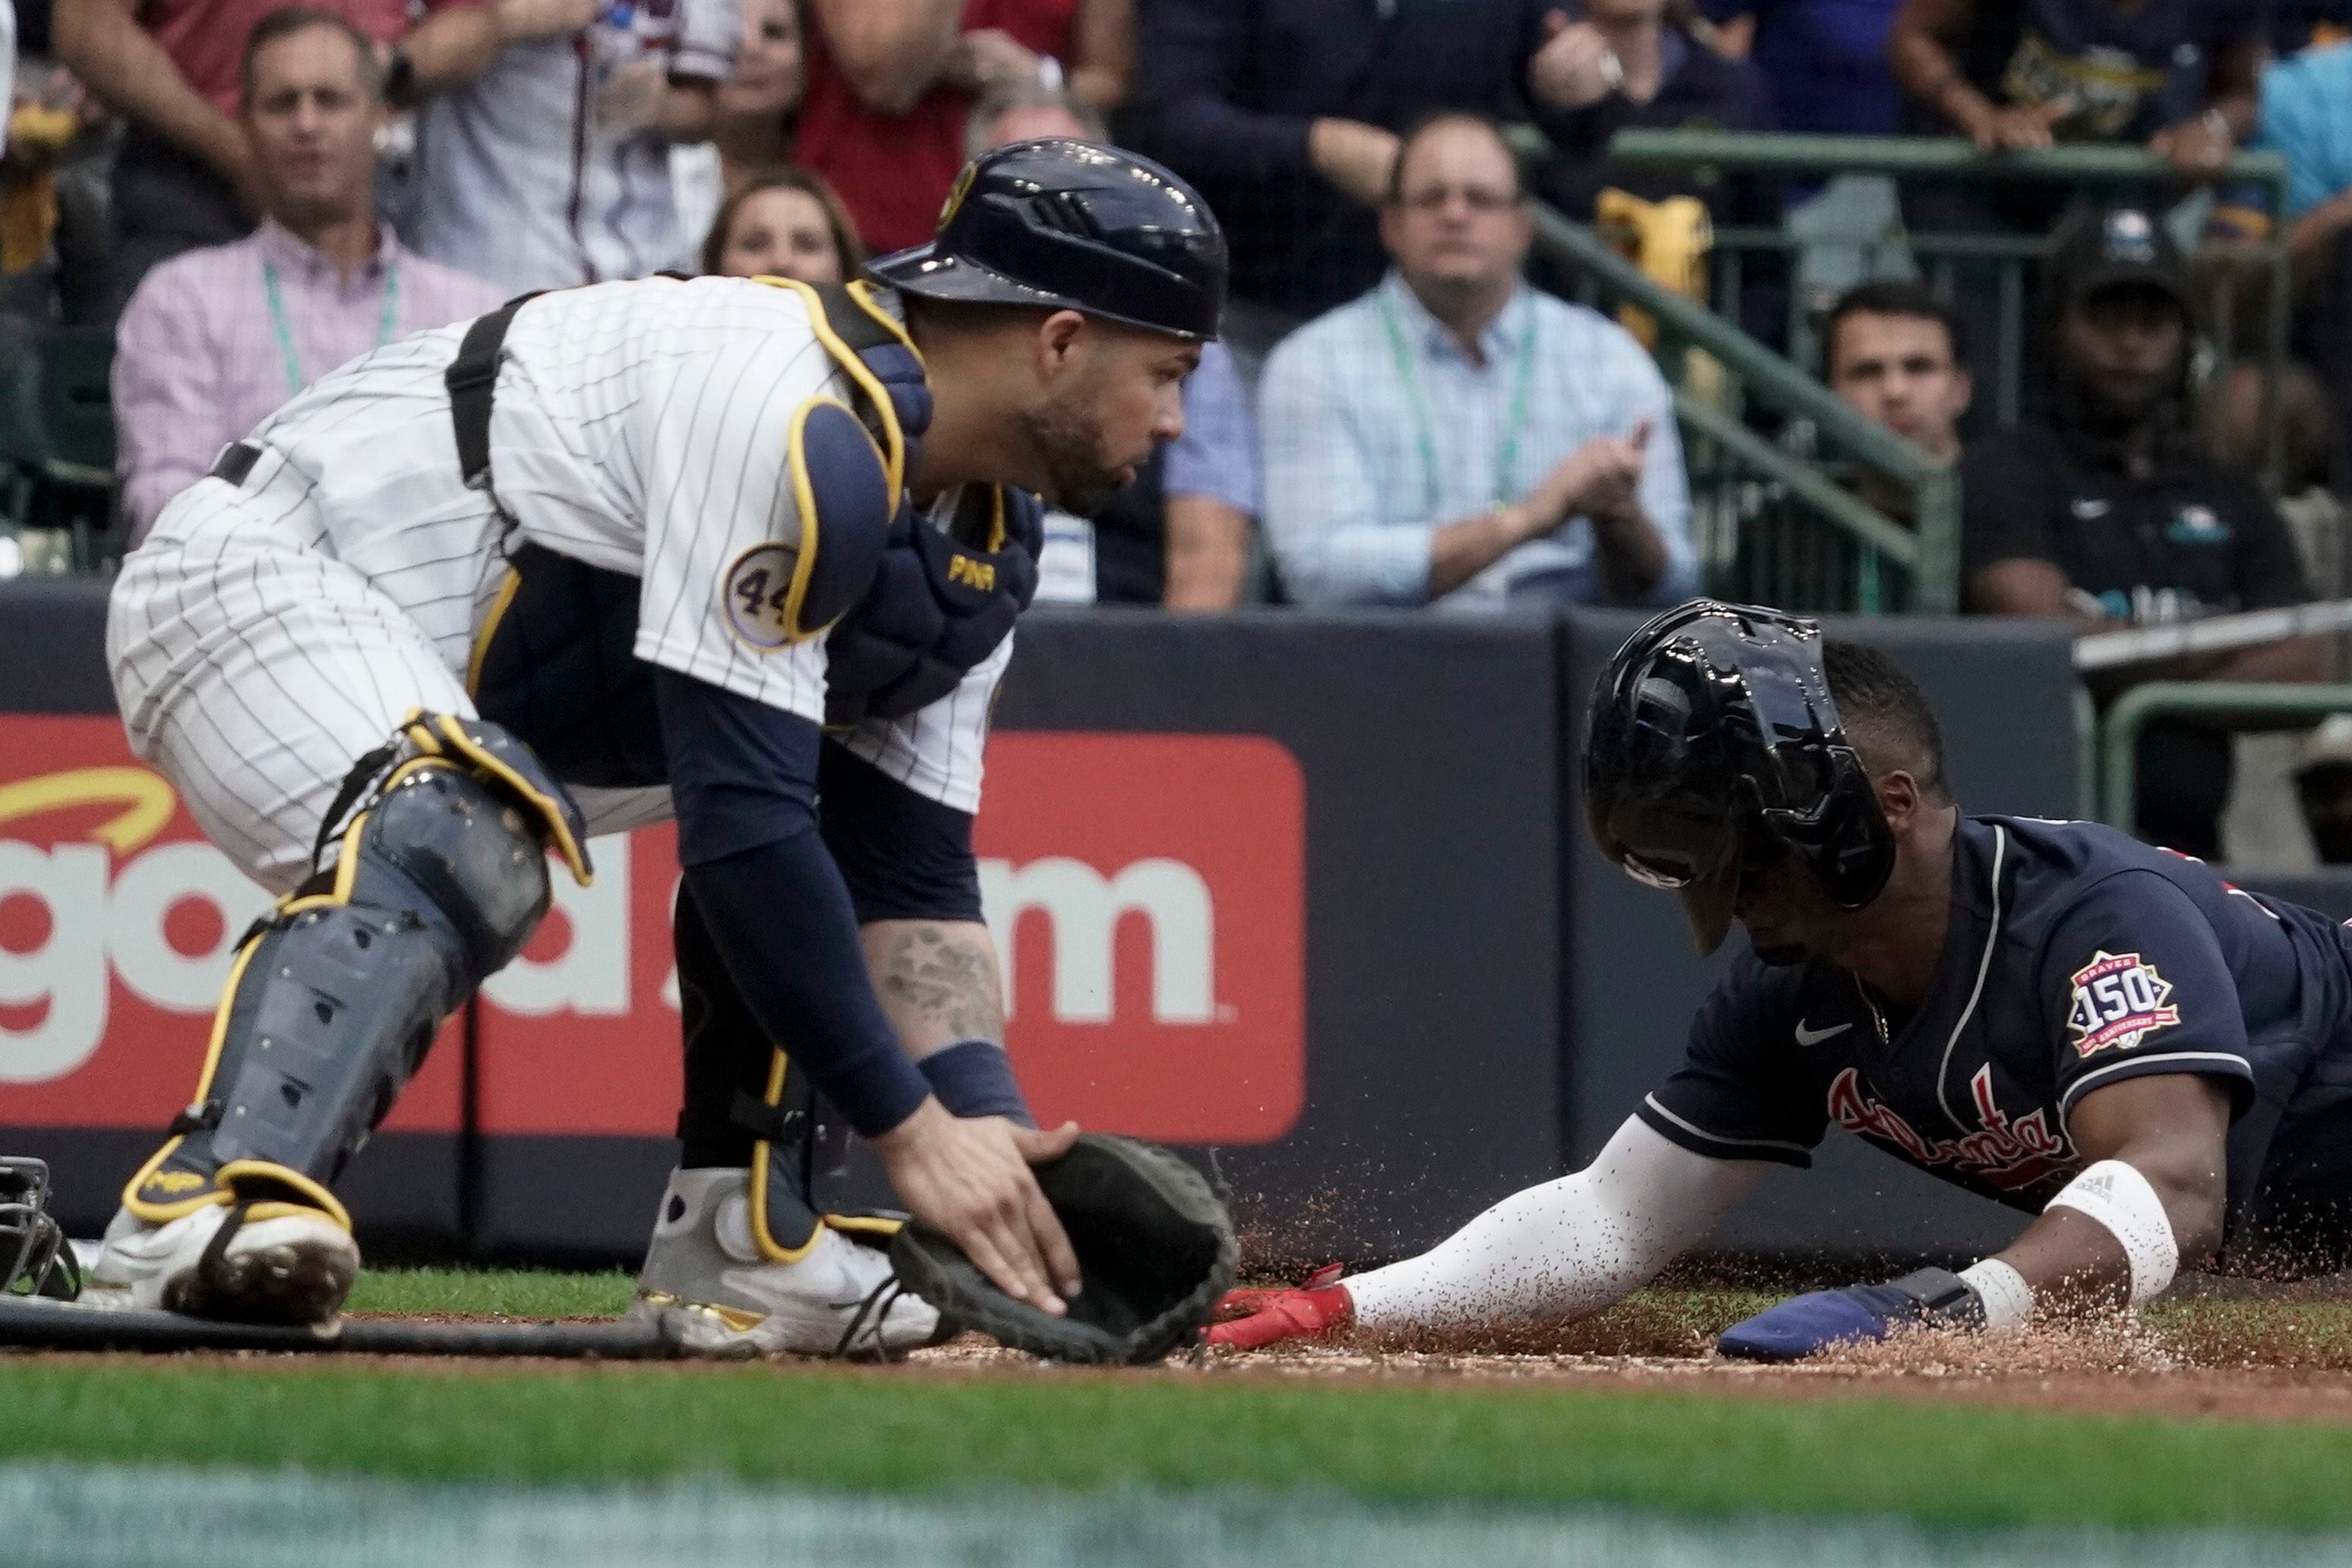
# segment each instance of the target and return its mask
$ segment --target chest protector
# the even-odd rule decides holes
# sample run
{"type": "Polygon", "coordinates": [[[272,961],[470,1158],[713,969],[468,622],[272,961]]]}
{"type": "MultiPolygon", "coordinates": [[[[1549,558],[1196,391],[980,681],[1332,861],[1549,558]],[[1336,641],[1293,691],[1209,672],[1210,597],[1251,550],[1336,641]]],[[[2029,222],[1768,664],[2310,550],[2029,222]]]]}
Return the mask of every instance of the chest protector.
{"type": "MultiPolygon", "coordinates": [[[[791,563],[761,611],[779,633],[778,646],[828,636],[828,723],[906,714],[943,695],[999,645],[1034,593],[1043,511],[1025,492],[969,486],[951,535],[917,520],[904,491],[932,411],[922,363],[906,335],[861,283],[824,287],[768,278],[803,296],[816,336],[851,388],[847,404],[823,395],[796,410],[790,429],[786,480],[798,493],[801,538],[785,541],[791,563]]],[[[527,540],[509,550],[507,577],[473,643],[467,685],[481,715],[522,737],[565,782],[597,787],[644,787],[667,780],[651,670],[633,653],[642,588],[638,577],[593,567],[527,540]]],[[[515,306],[476,323],[448,375],[460,455],[469,485],[490,491],[487,425],[499,346],[515,306]]]]}

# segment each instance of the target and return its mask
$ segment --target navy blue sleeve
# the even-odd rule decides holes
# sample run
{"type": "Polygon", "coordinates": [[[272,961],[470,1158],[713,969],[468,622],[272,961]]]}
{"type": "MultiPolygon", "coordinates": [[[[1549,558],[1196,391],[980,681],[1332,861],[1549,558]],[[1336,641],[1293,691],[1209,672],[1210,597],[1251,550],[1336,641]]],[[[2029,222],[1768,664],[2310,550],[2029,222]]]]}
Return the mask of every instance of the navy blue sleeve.
{"type": "Polygon", "coordinates": [[[1151,152],[1192,177],[1265,177],[1309,172],[1308,139],[1313,121],[1311,114],[1265,112],[1245,109],[1234,102],[1234,90],[1249,42],[1246,10],[1222,0],[1159,0],[1141,10],[1138,47],[1138,114],[1150,129],[1151,152]]]}
{"type": "Polygon", "coordinates": [[[845,882],[860,925],[880,920],[980,921],[982,917],[976,863],[971,846],[972,815],[921,795],[838,745],[826,745],[821,760],[819,820],[824,841],[845,882]]]}
{"type": "Polygon", "coordinates": [[[1745,957],[1720,981],[1693,1022],[1685,1062],[1635,1110],[1643,1121],[1668,1140],[1702,1155],[1721,1159],[1763,1160],[1805,1168],[1827,1127],[1825,1102],[1811,1090],[1811,1078],[1793,1059],[1793,1019],[1772,997],[1765,965],[1745,957]]]}
{"type": "Polygon", "coordinates": [[[677,822],[680,862],[727,971],[762,1030],[787,1049],[859,1133],[871,1138],[892,1129],[916,1110],[930,1092],[921,1073],[900,1050],[869,978],[849,893],[817,830],[814,816],[823,736],[817,724],[665,669],[656,669],[656,695],[677,822]]]}
{"type": "Polygon", "coordinates": [[[2061,1122],[2085,1092],[2136,1076],[2186,1072],[2230,1079],[2237,1110],[2242,1112],[2252,1098],[2253,1077],[2237,988],[2213,928],[2186,893],[2156,872],[2131,869],[2100,881],[2054,925],[2039,957],[2037,988],[2056,1062],[2055,1084],[2061,1122]]]}

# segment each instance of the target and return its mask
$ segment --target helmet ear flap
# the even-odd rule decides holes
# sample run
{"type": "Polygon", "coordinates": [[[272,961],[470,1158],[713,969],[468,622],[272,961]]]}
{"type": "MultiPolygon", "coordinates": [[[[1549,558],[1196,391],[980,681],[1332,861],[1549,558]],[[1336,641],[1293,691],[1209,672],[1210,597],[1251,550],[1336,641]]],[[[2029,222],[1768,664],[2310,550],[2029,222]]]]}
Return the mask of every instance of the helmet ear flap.
{"type": "Polygon", "coordinates": [[[1812,807],[1801,812],[1789,809],[1768,810],[1761,813],[1763,827],[1801,861],[1832,900],[1846,909],[1857,909],[1875,899],[1892,874],[1895,843],[1864,764],[1852,747],[1840,744],[1824,748],[1823,758],[1830,777],[1812,807]]]}

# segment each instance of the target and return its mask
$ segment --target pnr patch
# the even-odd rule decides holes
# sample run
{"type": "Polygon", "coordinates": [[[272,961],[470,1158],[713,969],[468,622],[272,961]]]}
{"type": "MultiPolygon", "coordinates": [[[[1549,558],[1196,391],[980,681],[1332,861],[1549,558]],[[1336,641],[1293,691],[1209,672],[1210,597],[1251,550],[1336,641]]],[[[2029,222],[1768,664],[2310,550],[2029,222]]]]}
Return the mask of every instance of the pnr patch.
{"type": "Polygon", "coordinates": [[[2131,1049],[2153,1033],[2179,1024],[2179,1009],[2167,1003],[2174,987],[2136,952],[2117,955],[2099,950],[2091,963],[2072,975],[2073,997],[2067,1020],[2079,1055],[2086,1057],[2105,1049],[2131,1049]]]}
{"type": "Polygon", "coordinates": [[[727,621],[737,634],[754,647],[768,652],[789,645],[793,641],[788,612],[798,551],[793,546],[772,541],[745,549],[725,570],[719,593],[727,621]]]}

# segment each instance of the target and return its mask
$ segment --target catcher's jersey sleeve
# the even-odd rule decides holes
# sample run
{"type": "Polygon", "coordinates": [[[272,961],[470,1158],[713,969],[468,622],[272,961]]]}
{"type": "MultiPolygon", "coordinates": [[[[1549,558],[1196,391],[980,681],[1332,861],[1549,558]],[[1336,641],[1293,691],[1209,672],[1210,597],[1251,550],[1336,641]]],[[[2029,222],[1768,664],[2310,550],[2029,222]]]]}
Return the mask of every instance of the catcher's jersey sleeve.
{"type": "Polygon", "coordinates": [[[1685,1062],[1635,1110],[1638,1117],[1665,1138],[1695,1153],[1720,1159],[1766,1160],[1804,1168],[1825,1132],[1827,1113],[1810,1075],[1793,1057],[1795,1031],[1801,1024],[1792,971],[1770,969],[1750,956],[1741,959],[1716,988],[1693,1021],[1685,1062]]]}
{"type": "Polygon", "coordinates": [[[2055,1065],[2054,1083],[2062,1119],[2087,1092],[2138,1075],[2185,1072],[2226,1078],[2241,1110],[2252,1096],[2253,1080],[2238,988],[2214,929],[2186,892],[2150,870],[2126,870],[2098,882],[2053,925],[2039,958],[2036,988],[2055,1065]]]}
{"type": "MultiPolygon", "coordinates": [[[[824,719],[824,639],[790,643],[782,634],[782,612],[800,532],[800,512],[786,463],[793,417],[805,402],[834,391],[835,364],[811,334],[796,342],[781,342],[775,330],[746,330],[689,360],[669,360],[678,374],[636,414],[642,425],[643,584],[635,653],[647,662],[814,721],[824,719]]],[[[760,316],[774,309],[772,300],[756,300],[760,316]]]]}
{"type": "Polygon", "coordinates": [[[1013,634],[1008,634],[990,656],[972,667],[952,691],[914,713],[894,720],[867,718],[835,737],[838,743],[884,774],[926,798],[971,815],[980,807],[983,755],[997,687],[1012,654],[1013,634]]]}

